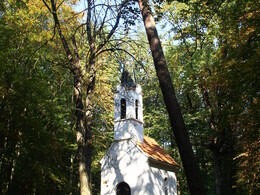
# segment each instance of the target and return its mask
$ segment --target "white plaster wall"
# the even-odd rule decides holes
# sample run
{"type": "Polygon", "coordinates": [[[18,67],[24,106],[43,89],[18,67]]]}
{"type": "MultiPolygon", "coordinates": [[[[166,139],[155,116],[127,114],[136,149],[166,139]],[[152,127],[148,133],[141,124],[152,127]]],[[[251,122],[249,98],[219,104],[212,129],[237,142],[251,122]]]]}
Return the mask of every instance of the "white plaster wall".
{"type": "Polygon", "coordinates": [[[138,120],[142,122],[143,122],[142,101],[141,87],[137,84],[136,88],[134,89],[128,89],[128,88],[118,84],[116,92],[114,96],[114,119],[115,121],[120,120],[121,113],[120,112],[121,104],[121,100],[122,98],[126,99],[126,118],[136,118],[135,113],[135,100],[138,100],[139,103],[138,108],[138,120]]]}
{"type": "Polygon", "coordinates": [[[143,142],[143,116],[141,87],[137,84],[135,89],[128,89],[127,87],[120,85],[117,86],[117,90],[114,96],[114,139],[117,140],[132,138],[136,141],[141,142],[143,142]],[[121,100],[123,97],[126,101],[126,119],[121,119],[121,100]],[[136,119],[136,110],[135,100],[138,100],[138,119],[136,119]]]}
{"type": "Polygon", "coordinates": [[[137,194],[133,192],[141,191],[136,187],[140,186],[138,184],[142,179],[142,174],[145,169],[147,169],[146,160],[147,159],[139,150],[133,142],[129,139],[130,140],[126,140],[114,142],[108,152],[101,161],[101,195],[116,195],[116,187],[119,182],[125,181],[130,186],[132,194],[137,194]]]}
{"type": "Polygon", "coordinates": [[[174,172],[171,172],[160,169],[154,168],[149,166],[148,163],[145,163],[145,170],[140,170],[141,176],[137,184],[133,189],[132,191],[132,195],[165,195],[165,178],[167,178],[167,185],[168,191],[167,195],[177,195],[177,182],[176,177],[174,172]]]}
{"type": "Polygon", "coordinates": [[[160,194],[165,195],[165,178],[167,178],[167,187],[168,195],[177,195],[177,183],[176,176],[174,172],[166,171],[165,170],[152,167],[150,167],[150,173],[152,180],[154,184],[153,187],[153,194],[160,194]]]}
{"type": "Polygon", "coordinates": [[[123,139],[134,138],[132,139],[139,142],[143,142],[143,125],[141,122],[134,119],[125,119],[123,120],[115,121],[114,126],[114,140],[119,140],[123,139]]]}
{"type": "Polygon", "coordinates": [[[168,179],[168,194],[174,195],[177,194],[177,190],[175,173],[166,171],[159,169],[150,167],[148,164],[147,158],[139,149],[132,140],[128,139],[130,140],[115,141],[111,146],[108,152],[101,161],[101,195],[116,195],[116,188],[117,184],[123,181],[127,183],[130,186],[132,195],[158,195],[165,194],[164,189],[164,180],[166,176],[168,179]]]}

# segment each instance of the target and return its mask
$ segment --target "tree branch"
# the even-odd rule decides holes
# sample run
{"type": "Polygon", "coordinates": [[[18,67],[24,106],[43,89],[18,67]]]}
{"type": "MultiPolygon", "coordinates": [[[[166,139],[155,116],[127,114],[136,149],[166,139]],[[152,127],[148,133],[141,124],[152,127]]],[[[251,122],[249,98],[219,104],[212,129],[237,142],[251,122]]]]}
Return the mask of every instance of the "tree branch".
{"type": "Polygon", "coordinates": [[[67,57],[70,63],[73,65],[73,57],[71,52],[69,48],[69,46],[62,32],[59,20],[57,14],[57,10],[56,5],[54,1],[55,0],[51,0],[52,10],[53,10],[52,12],[56,27],[58,31],[58,33],[62,42],[62,44],[64,48],[67,55],[67,57]]]}
{"type": "Polygon", "coordinates": [[[124,49],[120,48],[107,48],[109,49],[104,49],[100,51],[96,54],[96,57],[105,52],[109,52],[122,51],[124,52],[134,59],[134,61],[135,61],[143,68],[147,75],[148,75],[148,73],[146,69],[141,62],[134,57],[131,53],[124,49]]]}
{"type": "Polygon", "coordinates": [[[64,3],[65,0],[64,0],[57,6],[57,10],[58,10],[60,6],[64,3]]]}
{"type": "Polygon", "coordinates": [[[45,0],[42,0],[45,5],[49,11],[51,14],[52,12],[52,11],[48,5],[45,0]]]}
{"type": "Polygon", "coordinates": [[[121,5],[117,12],[117,16],[115,25],[114,25],[109,33],[106,38],[104,42],[102,44],[101,43],[97,49],[97,51],[101,50],[105,44],[109,41],[112,36],[117,28],[118,27],[121,16],[121,13],[123,12],[121,12],[124,7],[128,2],[128,0],[125,0],[121,5]]]}

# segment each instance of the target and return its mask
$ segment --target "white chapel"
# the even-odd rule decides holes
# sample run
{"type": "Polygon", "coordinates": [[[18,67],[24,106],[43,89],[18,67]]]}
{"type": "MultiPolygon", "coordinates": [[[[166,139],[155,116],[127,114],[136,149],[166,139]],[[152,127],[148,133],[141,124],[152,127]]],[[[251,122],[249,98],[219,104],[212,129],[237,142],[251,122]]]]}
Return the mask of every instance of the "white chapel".
{"type": "Polygon", "coordinates": [[[127,69],[126,65],[123,72],[121,84],[117,86],[114,97],[114,140],[108,151],[101,160],[101,195],[177,195],[177,181],[175,173],[178,167],[178,165],[160,146],[154,139],[143,135],[143,121],[142,98],[142,94],[140,85],[136,84],[131,77],[127,69]]]}

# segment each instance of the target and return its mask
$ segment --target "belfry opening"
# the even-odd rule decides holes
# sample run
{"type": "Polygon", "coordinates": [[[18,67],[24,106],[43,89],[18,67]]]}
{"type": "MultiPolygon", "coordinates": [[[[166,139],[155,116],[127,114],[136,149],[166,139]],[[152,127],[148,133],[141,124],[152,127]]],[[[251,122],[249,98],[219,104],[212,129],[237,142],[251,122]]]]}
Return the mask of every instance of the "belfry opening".
{"type": "Polygon", "coordinates": [[[123,97],[121,100],[121,119],[125,119],[126,117],[126,101],[123,97]]]}

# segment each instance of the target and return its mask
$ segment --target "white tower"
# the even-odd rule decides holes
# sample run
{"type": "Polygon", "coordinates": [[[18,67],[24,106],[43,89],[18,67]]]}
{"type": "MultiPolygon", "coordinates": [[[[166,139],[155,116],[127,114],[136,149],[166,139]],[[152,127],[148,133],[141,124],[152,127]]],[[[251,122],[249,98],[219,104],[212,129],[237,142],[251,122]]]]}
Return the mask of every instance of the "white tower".
{"type": "Polygon", "coordinates": [[[139,142],[143,142],[143,121],[142,100],[142,96],[141,89],[140,85],[134,83],[133,79],[130,75],[130,70],[129,64],[126,64],[123,72],[122,77],[121,84],[117,86],[115,93],[114,100],[114,140],[120,140],[132,138],[135,141],[139,142]]]}

